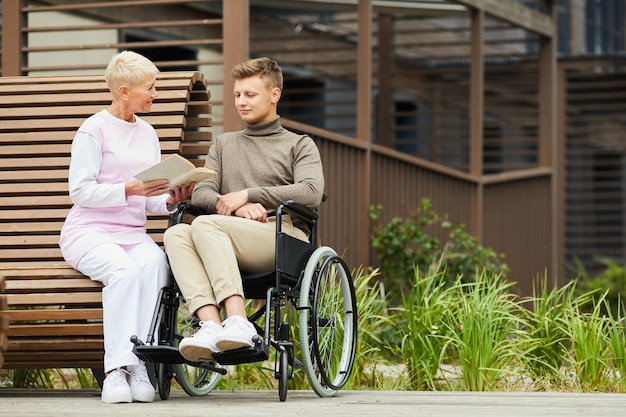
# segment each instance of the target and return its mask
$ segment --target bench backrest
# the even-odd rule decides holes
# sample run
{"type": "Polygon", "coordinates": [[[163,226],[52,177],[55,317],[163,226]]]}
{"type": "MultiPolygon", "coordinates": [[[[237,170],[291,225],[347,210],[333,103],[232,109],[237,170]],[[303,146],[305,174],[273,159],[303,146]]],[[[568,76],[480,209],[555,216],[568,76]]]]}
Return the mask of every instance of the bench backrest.
{"type": "MultiPolygon", "coordinates": [[[[58,244],[58,234],[71,204],[67,181],[71,142],[76,130],[85,119],[110,104],[110,95],[102,76],[60,77],[0,77],[0,267],[6,267],[38,264],[52,264],[63,261],[58,244]]],[[[154,126],[161,140],[163,154],[180,153],[193,160],[206,154],[211,136],[207,129],[210,125],[208,94],[203,76],[199,72],[171,73],[159,73],[157,84],[159,95],[150,114],[141,116],[154,126]]],[[[157,241],[168,222],[164,217],[151,217],[147,227],[157,241]]]]}
{"type": "MultiPolygon", "coordinates": [[[[77,129],[85,119],[110,104],[110,95],[102,76],[53,76],[49,77],[0,77],[0,356],[0,367],[10,368],[97,367],[102,361],[102,333],[101,286],[73,270],[64,262],[58,245],[59,233],[71,204],[67,182],[71,143],[77,129]]],[[[211,140],[209,95],[204,77],[198,72],[166,72],[158,74],[157,85],[159,95],[150,113],[141,116],[154,126],[160,139],[163,154],[180,153],[201,166],[211,140]]],[[[150,216],[147,229],[159,244],[168,221],[167,216],[150,216]]]]}

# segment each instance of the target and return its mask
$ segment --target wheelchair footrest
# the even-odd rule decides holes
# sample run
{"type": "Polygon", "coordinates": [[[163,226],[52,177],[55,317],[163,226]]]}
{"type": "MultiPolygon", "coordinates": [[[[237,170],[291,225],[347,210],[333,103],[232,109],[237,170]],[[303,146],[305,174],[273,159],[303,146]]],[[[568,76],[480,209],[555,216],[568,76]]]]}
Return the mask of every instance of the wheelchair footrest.
{"type": "Polygon", "coordinates": [[[214,353],[213,358],[215,361],[221,365],[234,365],[244,363],[257,362],[267,360],[269,357],[269,348],[260,341],[258,341],[255,346],[214,353]]]}
{"type": "Polygon", "coordinates": [[[162,345],[157,345],[153,346],[149,345],[141,345],[139,346],[134,346],[133,353],[142,361],[150,363],[167,363],[178,364],[189,363],[180,353],[177,347],[162,345]]]}

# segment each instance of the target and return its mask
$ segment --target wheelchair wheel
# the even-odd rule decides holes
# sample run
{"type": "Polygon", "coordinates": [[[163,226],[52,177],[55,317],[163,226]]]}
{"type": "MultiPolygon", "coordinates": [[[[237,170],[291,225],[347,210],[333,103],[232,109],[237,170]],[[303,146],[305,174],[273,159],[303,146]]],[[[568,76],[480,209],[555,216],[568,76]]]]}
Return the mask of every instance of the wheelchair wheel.
{"type": "Polygon", "coordinates": [[[312,388],[321,397],[331,397],[346,384],[350,376],[355,358],[357,335],[357,310],[355,293],[351,275],[344,261],[331,247],[320,247],[312,254],[307,263],[301,285],[298,308],[299,338],[303,365],[312,388]]]}
{"type": "Polygon", "coordinates": [[[287,350],[284,350],[279,353],[279,370],[278,374],[279,396],[279,401],[285,401],[287,396],[289,375],[289,354],[287,350]]]}
{"type": "Polygon", "coordinates": [[[189,396],[206,396],[213,390],[219,381],[221,375],[216,372],[186,364],[174,364],[175,378],[178,383],[189,396]]]}
{"type": "MultiPolygon", "coordinates": [[[[191,364],[185,363],[173,365],[174,375],[177,382],[189,396],[206,396],[214,389],[219,381],[221,374],[201,367],[196,367],[191,364]]],[[[176,344],[184,337],[190,336],[198,330],[199,326],[198,320],[192,317],[182,303],[178,310],[176,338],[176,344]]],[[[217,368],[217,364],[211,364],[217,368]]]]}
{"type": "Polygon", "coordinates": [[[166,363],[159,363],[157,367],[157,384],[159,396],[161,400],[166,400],[169,398],[171,387],[171,383],[173,376],[173,369],[172,364],[166,363]]]}

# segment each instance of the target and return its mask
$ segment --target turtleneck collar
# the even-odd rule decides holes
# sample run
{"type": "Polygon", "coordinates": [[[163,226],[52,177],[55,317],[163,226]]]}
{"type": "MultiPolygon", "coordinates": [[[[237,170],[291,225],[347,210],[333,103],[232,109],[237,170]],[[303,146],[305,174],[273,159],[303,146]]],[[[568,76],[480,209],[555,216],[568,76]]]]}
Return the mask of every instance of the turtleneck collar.
{"type": "Polygon", "coordinates": [[[277,116],[276,118],[270,121],[251,124],[246,123],[246,127],[242,134],[250,136],[269,136],[273,135],[278,134],[283,130],[283,128],[280,122],[280,116],[277,116]]]}

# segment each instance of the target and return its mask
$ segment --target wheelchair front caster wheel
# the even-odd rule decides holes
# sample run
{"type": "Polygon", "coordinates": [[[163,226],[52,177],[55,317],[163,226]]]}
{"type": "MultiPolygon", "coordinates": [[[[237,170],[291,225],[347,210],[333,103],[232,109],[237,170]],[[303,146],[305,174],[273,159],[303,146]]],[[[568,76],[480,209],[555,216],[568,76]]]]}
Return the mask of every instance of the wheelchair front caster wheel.
{"type": "Polygon", "coordinates": [[[278,374],[279,394],[279,398],[281,402],[285,401],[287,396],[289,375],[289,354],[287,350],[282,350],[279,355],[279,369],[278,374]]]}
{"type": "Polygon", "coordinates": [[[166,363],[159,363],[158,366],[157,380],[157,384],[159,396],[162,400],[166,400],[169,398],[171,387],[173,375],[173,368],[172,364],[166,363]]]}

